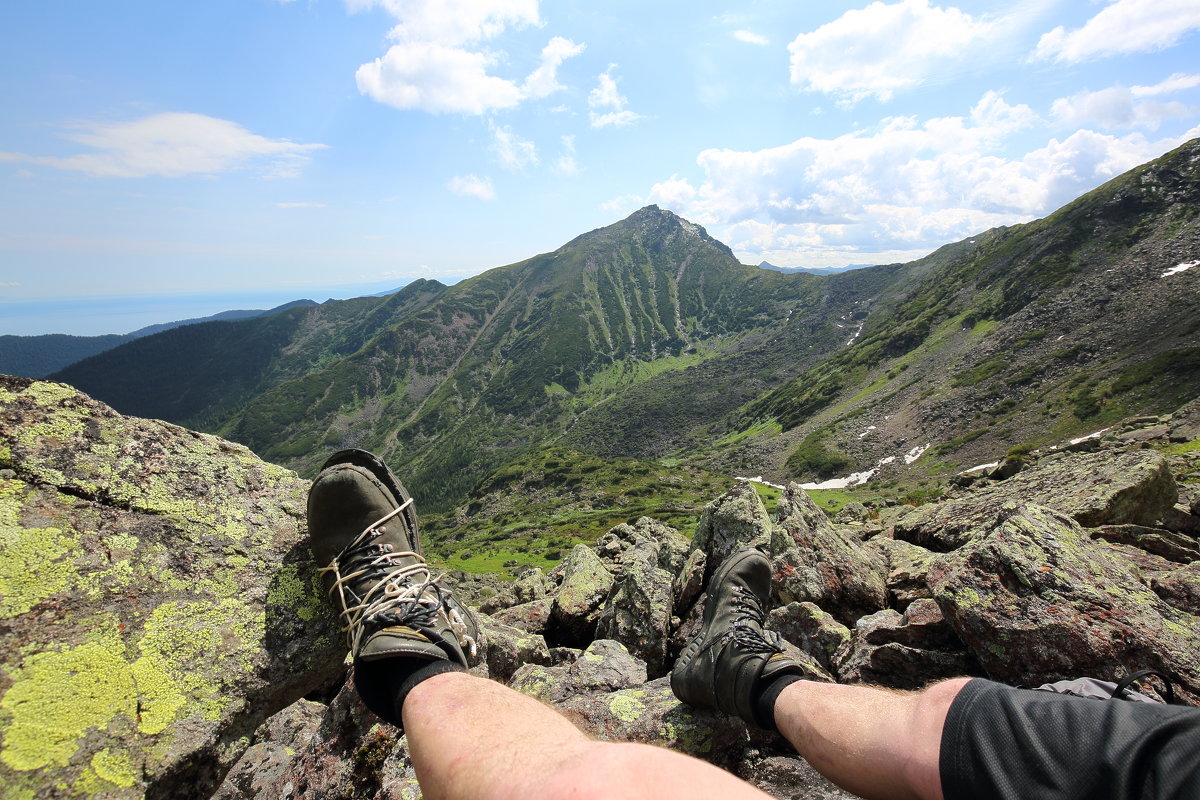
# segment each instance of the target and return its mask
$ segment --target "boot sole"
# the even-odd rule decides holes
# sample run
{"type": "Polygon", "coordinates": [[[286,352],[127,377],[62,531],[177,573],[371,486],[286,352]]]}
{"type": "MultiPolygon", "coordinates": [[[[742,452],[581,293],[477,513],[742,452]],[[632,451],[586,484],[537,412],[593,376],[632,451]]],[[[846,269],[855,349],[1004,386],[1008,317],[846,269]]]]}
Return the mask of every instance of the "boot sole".
{"type": "MultiPolygon", "coordinates": [[[[337,452],[330,456],[321,467],[322,472],[327,468],[341,464],[349,464],[366,470],[382,484],[392,495],[398,507],[411,500],[411,496],[399,479],[387,465],[375,454],[359,449],[346,449],[337,452]]],[[[401,513],[410,535],[414,551],[423,558],[424,554],[420,536],[418,519],[414,506],[412,504],[401,513]]]]}

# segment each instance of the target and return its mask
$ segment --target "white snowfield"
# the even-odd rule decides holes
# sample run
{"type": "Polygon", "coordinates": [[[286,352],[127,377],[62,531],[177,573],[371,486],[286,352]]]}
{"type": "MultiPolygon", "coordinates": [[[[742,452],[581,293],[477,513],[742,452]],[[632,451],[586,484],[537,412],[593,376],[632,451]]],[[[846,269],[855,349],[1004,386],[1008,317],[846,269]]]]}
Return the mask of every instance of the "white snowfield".
{"type": "Polygon", "coordinates": [[[1172,275],[1181,273],[1190,269],[1193,267],[1200,265],[1200,260],[1193,260],[1193,261],[1182,263],[1163,272],[1160,277],[1164,278],[1172,275]]]}
{"type": "MultiPolygon", "coordinates": [[[[899,456],[889,456],[879,460],[875,467],[864,471],[852,473],[846,476],[819,482],[800,484],[802,489],[842,489],[865,484],[878,472],[880,468],[896,461],[899,456]]],[[[906,464],[913,464],[931,445],[927,443],[923,445],[915,446],[902,456],[906,464]]]]}
{"type": "Polygon", "coordinates": [[[997,461],[978,465],[962,471],[957,474],[961,475],[965,475],[994,468],[999,466],[1001,462],[997,461]]]}

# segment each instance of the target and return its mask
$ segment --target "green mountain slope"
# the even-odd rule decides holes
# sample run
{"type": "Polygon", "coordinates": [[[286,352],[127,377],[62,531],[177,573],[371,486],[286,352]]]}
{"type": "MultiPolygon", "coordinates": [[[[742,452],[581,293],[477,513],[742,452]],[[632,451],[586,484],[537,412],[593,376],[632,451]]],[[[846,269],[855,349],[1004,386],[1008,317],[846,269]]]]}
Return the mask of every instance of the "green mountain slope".
{"type": "Polygon", "coordinates": [[[1168,412],[1200,392],[1200,305],[1196,302],[1199,271],[1171,269],[1200,257],[1200,143],[1194,142],[1113,180],[1044,219],[979,235],[954,257],[911,284],[897,285],[888,312],[871,317],[856,343],[746,407],[739,424],[746,429],[774,422],[784,431],[776,440],[747,443],[740,460],[753,460],[778,477],[815,479],[872,467],[877,461],[917,446],[932,445],[926,467],[957,468],[985,461],[1019,443],[1045,445],[1098,428],[1127,415],[1168,412]]]}

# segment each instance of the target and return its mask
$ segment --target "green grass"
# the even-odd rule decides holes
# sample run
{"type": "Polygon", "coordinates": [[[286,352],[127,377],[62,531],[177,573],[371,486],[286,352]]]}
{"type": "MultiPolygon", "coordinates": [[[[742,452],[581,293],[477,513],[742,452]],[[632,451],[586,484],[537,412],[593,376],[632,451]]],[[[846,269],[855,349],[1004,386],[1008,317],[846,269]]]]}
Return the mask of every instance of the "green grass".
{"type": "Polygon", "coordinates": [[[757,435],[773,436],[782,433],[782,426],[776,420],[764,420],[744,430],[732,432],[723,437],[715,444],[720,447],[731,445],[757,435]]]}

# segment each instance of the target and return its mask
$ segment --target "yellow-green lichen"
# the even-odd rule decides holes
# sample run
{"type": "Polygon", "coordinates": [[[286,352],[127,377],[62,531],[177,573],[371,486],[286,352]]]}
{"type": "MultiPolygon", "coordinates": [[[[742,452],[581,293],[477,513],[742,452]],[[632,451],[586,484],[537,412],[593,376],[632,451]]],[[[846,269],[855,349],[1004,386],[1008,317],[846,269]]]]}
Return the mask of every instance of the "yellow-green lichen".
{"type": "Polygon", "coordinates": [[[146,734],[155,734],[160,733],[179,717],[179,712],[186,704],[186,698],[182,693],[161,659],[155,656],[144,656],[137,659],[131,667],[139,701],[138,730],[146,734]]]}
{"type": "Polygon", "coordinates": [[[78,550],[78,538],[71,532],[65,532],[57,528],[31,528],[10,527],[6,523],[0,529],[0,618],[10,618],[26,612],[42,600],[62,593],[74,582],[77,573],[70,556],[78,550]]]}
{"type": "Polygon", "coordinates": [[[626,723],[632,723],[640,717],[645,709],[644,704],[635,698],[625,694],[616,694],[609,701],[609,707],[614,716],[626,723]]]}
{"type": "Polygon", "coordinates": [[[271,583],[267,597],[267,605],[269,609],[281,608],[294,612],[299,619],[307,622],[319,618],[324,607],[324,602],[312,572],[306,577],[296,565],[285,564],[278,571],[271,583]]]}
{"type": "Polygon", "coordinates": [[[92,768],[100,778],[111,783],[124,788],[132,786],[136,780],[135,766],[127,751],[115,752],[108,747],[94,754],[90,764],[92,768]]]}
{"type": "Polygon", "coordinates": [[[76,750],[78,740],[92,729],[105,729],[126,719],[131,724],[137,712],[133,678],[129,665],[122,657],[119,640],[111,639],[107,642],[90,642],[68,650],[46,652],[30,656],[16,675],[16,680],[0,701],[0,708],[11,720],[4,729],[0,759],[13,770],[24,771],[54,766],[65,767],[76,750]]]}
{"type": "MultiPolygon", "coordinates": [[[[254,671],[254,657],[261,650],[265,624],[262,615],[237,598],[226,598],[215,602],[165,603],[155,609],[145,626],[143,635],[138,644],[142,666],[147,675],[164,674],[173,690],[158,693],[160,698],[173,699],[176,692],[186,699],[186,713],[199,713],[205,720],[216,721],[229,703],[223,685],[229,676],[230,658],[235,659],[243,675],[254,671]],[[223,662],[227,667],[214,675],[211,665],[223,662]]],[[[159,714],[156,724],[169,715],[159,714]]]]}
{"type": "Polygon", "coordinates": [[[11,449],[6,445],[0,445],[0,463],[11,464],[12,462],[11,449]]]}

